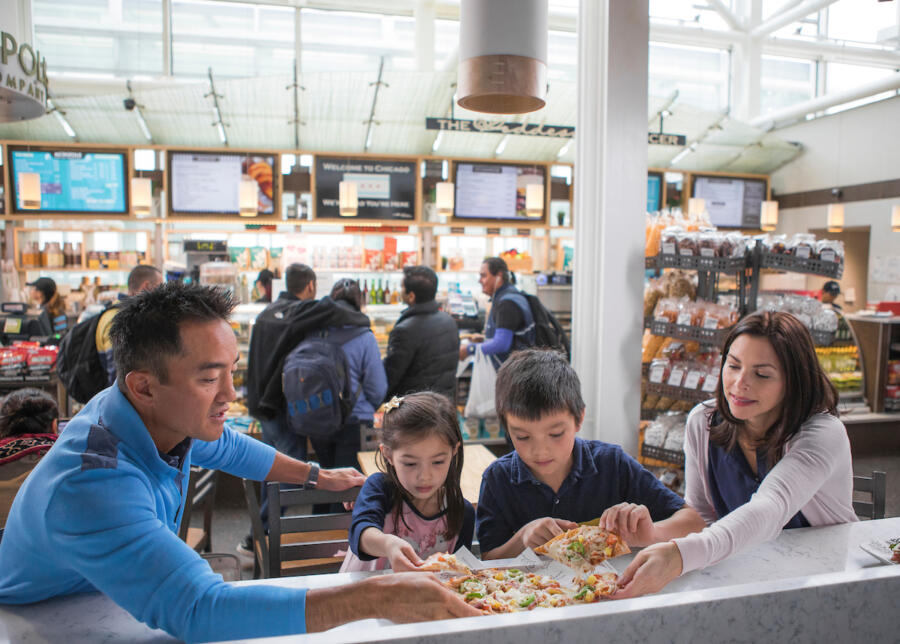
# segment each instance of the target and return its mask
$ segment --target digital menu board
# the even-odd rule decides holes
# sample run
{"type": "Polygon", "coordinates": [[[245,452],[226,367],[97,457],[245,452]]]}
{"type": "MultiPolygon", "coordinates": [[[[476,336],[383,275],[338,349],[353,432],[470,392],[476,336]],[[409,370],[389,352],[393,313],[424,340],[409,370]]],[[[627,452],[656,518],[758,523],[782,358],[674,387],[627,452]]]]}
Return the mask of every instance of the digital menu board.
{"type": "Polygon", "coordinates": [[[235,153],[179,152],[169,151],[170,210],[176,214],[216,214],[237,215],[240,210],[239,194],[241,180],[254,180],[258,185],[257,195],[258,214],[271,216],[275,211],[275,181],[276,159],[275,155],[235,153]]]}
{"type": "Polygon", "coordinates": [[[539,221],[545,217],[543,211],[540,217],[528,217],[526,213],[526,193],[528,184],[540,184],[546,187],[546,170],[544,166],[460,162],[455,165],[455,186],[454,217],[464,219],[477,219],[507,221],[539,221]]]}
{"type": "Polygon", "coordinates": [[[369,158],[338,158],[317,156],[315,160],[315,219],[349,219],[340,215],[339,209],[340,183],[346,181],[355,182],[357,190],[357,219],[410,220],[415,218],[416,162],[401,160],[369,158]]]}
{"type": "Polygon", "coordinates": [[[13,211],[20,214],[39,213],[69,213],[124,214],[128,212],[127,204],[126,153],[74,149],[38,150],[11,147],[9,151],[13,196],[13,211]],[[17,176],[22,173],[35,173],[40,176],[41,196],[39,209],[24,209],[17,176]]]}
{"type": "Polygon", "coordinates": [[[767,181],[763,179],[704,175],[693,175],[691,196],[703,199],[712,224],[719,227],[760,229],[760,212],[761,202],[767,198],[767,181]]]}

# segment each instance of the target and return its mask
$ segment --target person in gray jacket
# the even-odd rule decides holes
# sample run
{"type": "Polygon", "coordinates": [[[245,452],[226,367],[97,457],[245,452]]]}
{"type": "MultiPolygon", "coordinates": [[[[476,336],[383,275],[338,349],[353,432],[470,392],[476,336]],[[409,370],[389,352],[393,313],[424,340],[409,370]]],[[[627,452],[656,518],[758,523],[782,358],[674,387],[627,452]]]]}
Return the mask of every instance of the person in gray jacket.
{"type": "Polygon", "coordinates": [[[441,311],[435,297],[437,289],[437,274],[426,266],[405,267],[402,285],[402,299],[409,306],[403,312],[390,334],[384,365],[388,380],[387,400],[393,396],[429,390],[439,393],[455,402],[456,382],[459,348],[459,338],[456,322],[447,314],[441,311]]]}

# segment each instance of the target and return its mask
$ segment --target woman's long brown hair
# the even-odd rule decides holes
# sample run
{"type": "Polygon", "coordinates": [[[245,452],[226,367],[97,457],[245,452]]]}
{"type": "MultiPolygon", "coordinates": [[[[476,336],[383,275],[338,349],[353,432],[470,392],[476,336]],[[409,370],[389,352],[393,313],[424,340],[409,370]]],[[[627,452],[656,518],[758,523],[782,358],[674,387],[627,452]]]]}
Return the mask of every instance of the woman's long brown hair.
{"type": "MultiPolygon", "coordinates": [[[[463,464],[463,447],[456,409],[446,397],[432,392],[421,392],[405,396],[399,406],[384,413],[380,441],[391,453],[402,445],[420,441],[431,436],[438,436],[452,448],[458,446],[452,457],[446,480],[439,491],[439,507],[446,507],[447,531],[444,536],[448,541],[460,533],[464,519],[465,505],[460,486],[460,481],[463,464]]],[[[394,466],[379,450],[376,454],[376,461],[379,468],[391,481],[394,487],[392,508],[396,526],[403,520],[402,506],[404,499],[412,505],[412,498],[401,485],[394,466]]]]}
{"type": "Polygon", "coordinates": [[[57,316],[64,313],[65,307],[65,299],[62,297],[57,290],[53,295],[44,305],[50,315],[51,320],[57,316]]]}
{"type": "Polygon", "coordinates": [[[722,365],[716,392],[716,406],[710,413],[710,441],[728,451],[734,448],[743,423],[732,415],[725,395],[722,375],[731,345],[740,336],[745,334],[768,339],[780,363],[784,379],[784,393],[779,417],[766,432],[761,446],[766,450],[768,464],[773,465],[783,456],[784,446],[800,429],[803,423],[816,413],[825,412],[837,416],[837,392],[819,363],[810,333],[796,317],[787,313],[764,311],[743,317],[727,336],[722,353],[722,365]]]}

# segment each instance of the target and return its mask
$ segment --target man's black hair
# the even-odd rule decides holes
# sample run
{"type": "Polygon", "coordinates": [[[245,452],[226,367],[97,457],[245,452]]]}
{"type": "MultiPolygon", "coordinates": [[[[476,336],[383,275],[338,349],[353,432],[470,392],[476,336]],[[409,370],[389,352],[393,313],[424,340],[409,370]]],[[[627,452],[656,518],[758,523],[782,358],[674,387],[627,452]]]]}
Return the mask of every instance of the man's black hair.
{"type": "Polygon", "coordinates": [[[502,275],[503,284],[510,284],[510,274],[506,261],[499,257],[489,257],[482,262],[487,265],[489,273],[493,276],[500,274],[502,275]]]}
{"type": "Polygon", "coordinates": [[[434,270],[426,266],[413,266],[404,268],[403,287],[407,293],[415,293],[415,304],[427,303],[434,300],[436,295],[438,280],[437,275],[434,270]]]}
{"type": "Polygon", "coordinates": [[[296,296],[303,292],[309,284],[316,281],[316,275],[313,269],[305,264],[297,263],[292,263],[287,268],[285,272],[285,286],[287,291],[296,296]]]}
{"type": "Polygon", "coordinates": [[[835,296],[839,295],[841,292],[840,286],[838,282],[833,280],[829,280],[823,284],[822,291],[831,294],[835,296]]]}
{"type": "Polygon", "coordinates": [[[580,379],[563,354],[551,349],[528,349],[515,352],[505,361],[497,373],[495,395],[496,411],[503,425],[507,427],[507,414],[524,420],[533,421],[539,420],[543,415],[560,411],[568,411],[580,423],[585,407],[581,393],[580,379]]]}
{"type": "Polygon", "coordinates": [[[145,282],[154,278],[162,273],[156,267],[149,265],[138,265],[132,269],[128,276],[127,285],[129,293],[136,293],[139,287],[145,282]]]}
{"type": "Polygon", "coordinates": [[[157,288],[139,293],[125,301],[112,321],[110,332],[120,388],[124,387],[124,377],[130,372],[138,370],[148,370],[163,383],[167,383],[168,375],[166,368],[167,359],[180,354],[183,350],[180,333],[181,324],[192,322],[227,321],[236,304],[230,292],[218,288],[174,281],[166,283],[157,288]]]}

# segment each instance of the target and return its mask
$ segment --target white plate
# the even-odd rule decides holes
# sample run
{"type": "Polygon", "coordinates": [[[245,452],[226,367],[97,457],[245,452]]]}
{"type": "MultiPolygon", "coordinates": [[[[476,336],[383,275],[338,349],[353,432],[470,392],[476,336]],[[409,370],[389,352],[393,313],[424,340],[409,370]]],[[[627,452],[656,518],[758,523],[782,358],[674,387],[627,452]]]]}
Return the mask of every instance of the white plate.
{"type": "Polygon", "coordinates": [[[888,546],[886,541],[882,540],[877,540],[866,543],[860,544],[860,547],[865,551],[885,563],[897,565],[900,562],[892,561],[892,552],[888,546]]]}

